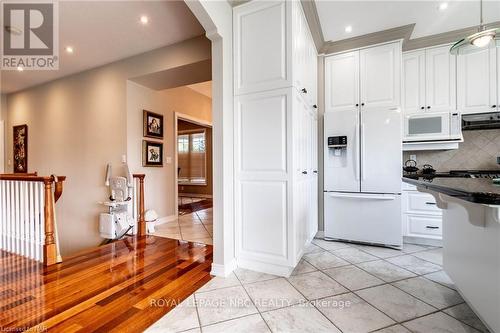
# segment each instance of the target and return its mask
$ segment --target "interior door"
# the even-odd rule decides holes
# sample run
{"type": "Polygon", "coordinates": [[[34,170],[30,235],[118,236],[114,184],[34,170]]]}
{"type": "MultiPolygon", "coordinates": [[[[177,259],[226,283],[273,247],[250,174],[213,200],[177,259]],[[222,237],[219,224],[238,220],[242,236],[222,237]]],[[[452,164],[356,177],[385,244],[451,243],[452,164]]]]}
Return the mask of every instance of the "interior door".
{"type": "Polygon", "coordinates": [[[403,55],[403,109],[405,113],[415,113],[424,111],[425,107],[425,51],[415,51],[403,55]]]}
{"type": "Polygon", "coordinates": [[[361,111],[361,192],[372,193],[401,193],[402,164],[402,145],[401,112],[399,108],[386,109],[386,108],[361,111]]]}
{"type": "Polygon", "coordinates": [[[496,88],[496,82],[497,78],[495,61],[493,59],[496,50],[485,49],[480,51],[464,55],[458,56],[457,88],[458,100],[458,108],[464,114],[474,113],[491,112],[496,102],[497,89],[496,88]]]}
{"type": "Polygon", "coordinates": [[[359,132],[359,112],[353,112],[350,110],[339,112],[333,112],[325,113],[324,118],[324,187],[325,191],[335,191],[356,192],[360,192],[360,153],[359,149],[360,145],[359,132]],[[347,136],[347,149],[336,150],[332,148],[328,148],[328,137],[333,136],[347,136]]]}
{"type": "Polygon", "coordinates": [[[359,96],[359,51],[355,51],[325,58],[325,112],[335,112],[350,111],[354,112],[358,110],[359,96]]]}
{"type": "Polygon", "coordinates": [[[368,108],[377,107],[392,107],[400,105],[400,89],[401,43],[392,43],[384,45],[363,49],[360,52],[360,97],[361,105],[368,108]]]}
{"type": "Polygon", "coordinates": [[[428,49],[425,51],[426,57],[426,102],[425,109],[432,112],[439,111],[448,111],[456,109],[456,56],[451,55],[449,52],[449,46],[445,46],[441,47],[428,49]]]}

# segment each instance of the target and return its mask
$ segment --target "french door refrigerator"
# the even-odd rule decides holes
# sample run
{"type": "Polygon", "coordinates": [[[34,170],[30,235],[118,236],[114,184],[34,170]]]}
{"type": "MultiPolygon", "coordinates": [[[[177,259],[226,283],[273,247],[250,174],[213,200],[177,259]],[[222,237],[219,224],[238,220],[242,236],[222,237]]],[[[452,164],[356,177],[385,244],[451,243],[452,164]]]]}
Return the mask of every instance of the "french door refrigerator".
{"type": "Polygon", "coordinates": [[[357,111],[350,110],[325,113],[324,122],[325,149],[324,154],[324,201],[325,239],[337,239],[396,247],[402,247],[401,200],[402,152],[402,121],[400,108],[372,108],[364,110],[360,107],[357,111]]]}

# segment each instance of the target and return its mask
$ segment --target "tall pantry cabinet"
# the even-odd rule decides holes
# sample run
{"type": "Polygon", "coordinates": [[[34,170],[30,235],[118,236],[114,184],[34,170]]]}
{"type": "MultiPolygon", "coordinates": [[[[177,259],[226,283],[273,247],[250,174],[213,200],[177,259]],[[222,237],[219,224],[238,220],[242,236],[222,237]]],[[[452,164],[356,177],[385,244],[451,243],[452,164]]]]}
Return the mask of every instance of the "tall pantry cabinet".
{"type": "Polygon", "coordinates": [[[300,259],[305,248],[317,232],[318,211],[317,206],[318,173],[317,156],[317,54],[300,2],[296,1],[253,1],[233,8],[234,49],[235,175],[235,210],[236,254],[239,267],[285,276],[289,275],[300,259]]]}

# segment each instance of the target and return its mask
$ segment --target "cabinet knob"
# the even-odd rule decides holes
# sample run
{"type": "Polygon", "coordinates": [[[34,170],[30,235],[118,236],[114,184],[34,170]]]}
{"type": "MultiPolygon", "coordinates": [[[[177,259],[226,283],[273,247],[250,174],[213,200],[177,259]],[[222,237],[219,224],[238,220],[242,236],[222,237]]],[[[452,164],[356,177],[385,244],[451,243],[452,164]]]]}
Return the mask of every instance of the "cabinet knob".
{"type": "Polygon", "coordinates": [[[364,106],[365,104],[366,103],[361,103],[361,106],[364,106]]]}
{"type": "Polygon", "coordinates": [[[314,170],[313,173],[317,174],[319,172],[316,170],[314,170]]]}
{"type": "Polygon", "coordinates": [[[317,109],[318,108],[316,104],[315,105],[314,103],[313,108],[317,109]]]}
{"type": "Polygon", "coordinates": [[[431,107],[432,106],[427,106],[427,109],[430,109],[431,107]]]}
{"type": "Polygon", "coordinates": [[[302,171],[302,174],[307,174],[307,171],[302,171]]]}
{"type": "Polygon", "coordinates": [[[360,105],[358,103],[354,105],[357,107],[360,105]]]}
{"type": "Polygon", "coordinates": [[[435,226],[426,226],[427,229],[439,229],[439,227],[435,226]]]}
{"type": "Polygon", "coordinates": [[[302,90],[300,90],[304,93],[307,93],[307,89],[306,88],[302,88],[302,90]]]}
{"type": "Polygon", "coordinates": [[[424,110],[426,108],[422,106],[420,109],[424,110]]]}
{"type": "Polygon", "coordinates": [[[492,108],[496,108],[496,105],[492,105],[492,108]]]}

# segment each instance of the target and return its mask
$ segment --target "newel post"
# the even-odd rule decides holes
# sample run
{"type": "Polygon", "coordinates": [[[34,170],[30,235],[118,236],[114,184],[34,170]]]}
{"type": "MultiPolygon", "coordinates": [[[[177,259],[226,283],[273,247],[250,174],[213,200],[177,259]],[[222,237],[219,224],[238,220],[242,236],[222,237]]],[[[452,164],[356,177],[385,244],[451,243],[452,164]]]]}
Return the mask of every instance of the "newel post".
{"type": "Polygon", "coordinates": [[[56,248],[54,232],[55,222],[55,216],[54,205],[52,187],[52,178],[44,179],[44,214],[45,236],[44,249],[43,253],[44,259],[44,265],[47,266],[57,263],[57,252],[56,248]]]}
{"type": "Polygon", "coordinates": [[[144,197],[144,183],[145,175],[138,175],[139,183],[139,218],[138,222],[139,226],[139,236],[145,236],[146,234],[145,210],[144,197]]]}

